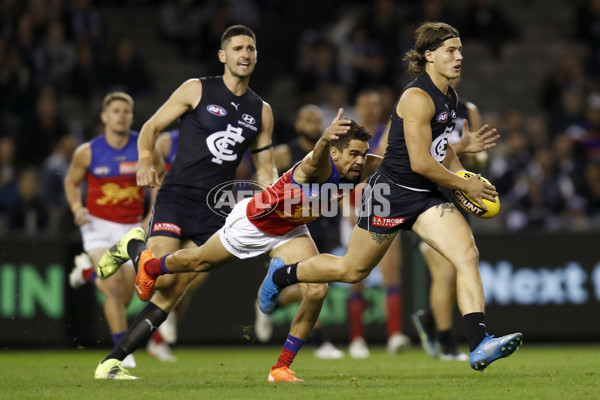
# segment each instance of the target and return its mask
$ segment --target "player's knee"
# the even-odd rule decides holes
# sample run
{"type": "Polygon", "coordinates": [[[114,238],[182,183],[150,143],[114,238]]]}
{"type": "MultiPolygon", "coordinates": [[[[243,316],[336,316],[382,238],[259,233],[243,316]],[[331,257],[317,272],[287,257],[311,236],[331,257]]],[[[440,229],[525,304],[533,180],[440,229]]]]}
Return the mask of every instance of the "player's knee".
{"type": "Polygon", "coordinates": [[[327,295],[328,291],[328,284],[324,283],[316,283],[307,285],[307,289],[304,296],[313,300],[317,300],[321,301],[325,299],[327,295]]]}
{"type": "Polygon", "coordinates": [[[356,267],[350,268],[346,274],[346,279],[344,280],[345,282],[354,284],[360,282],[367,277],[370,271],[364,268],[358,267],[359,266],[356,267]]]}

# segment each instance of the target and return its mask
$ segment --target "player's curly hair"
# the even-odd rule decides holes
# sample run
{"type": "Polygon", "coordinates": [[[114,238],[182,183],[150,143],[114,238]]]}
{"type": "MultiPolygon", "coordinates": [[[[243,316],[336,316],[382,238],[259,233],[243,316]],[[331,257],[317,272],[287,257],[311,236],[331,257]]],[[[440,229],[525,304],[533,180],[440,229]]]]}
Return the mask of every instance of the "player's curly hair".
{"type": "Polygon", "coordinates": [[[330,145],[337,148],[339,151],[343,151],[347,147],[349,146],[351,140],[358,140],[367,142],[371,139],[372,135],[367,131],[365,127],[356,123],[355,121],[351,120],[349,127],[349,131],[344,134],[339,136],[338,139],[331,141],[330,145]]]}
{"type": "Polygon", "coordinates": [[[419,75],[425,72],[425,66],[427,61],[425,55],[425,50],[433,51],[442,45],[444,38],[458,37],[459,33],[457,29],[443,22],[427,22],[419,26],[415,31],[415,44],[414,48],[406,53],[404,59],[409,61],[408,72],[414,75],[419,75]]]}
{"type": "Polygon", "coordinates": [[[227,46],[227,42],[233,37],[242,35],[251,37],[256,45],[256,37],[254,32],[249,28],[243,25],[239,24],[231,26],[225,30],[221,38],[221,49],[225,49],[227,46]]]}

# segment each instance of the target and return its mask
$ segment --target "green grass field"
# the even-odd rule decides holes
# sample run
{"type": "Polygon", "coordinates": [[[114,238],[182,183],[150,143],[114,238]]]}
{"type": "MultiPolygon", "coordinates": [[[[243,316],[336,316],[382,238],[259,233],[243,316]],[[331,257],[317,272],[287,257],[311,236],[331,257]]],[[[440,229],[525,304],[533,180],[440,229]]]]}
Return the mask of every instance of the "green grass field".
{"type": "Polygon", "coordinates": [[[352,399],[559,399],[600,399],[600,346],[540,346],[526,344],[508,359],[497,361],[481,373],[471,370],[467,363],[444,362],[428,359],[422,351],[416,347],[393,357],[387,355],[382,348],[373,348],[370,359],[317,360],[309,346],[299,355],[292,368],[305,383],[267,383],[268,368],[276,361],[279,351],[276,347],[212,348],[178,348],[175,352],[179,360],[172,364],[158,362],[142,352],[136,355],[138,367],[130,371],[143,379],[136,381],[96,381],[93,377],[96,364],[106,354],[106,350],[38,351],[1,351],[0,356],[0,399],[97,399],[101,400],[122,399],[352,399]]]}

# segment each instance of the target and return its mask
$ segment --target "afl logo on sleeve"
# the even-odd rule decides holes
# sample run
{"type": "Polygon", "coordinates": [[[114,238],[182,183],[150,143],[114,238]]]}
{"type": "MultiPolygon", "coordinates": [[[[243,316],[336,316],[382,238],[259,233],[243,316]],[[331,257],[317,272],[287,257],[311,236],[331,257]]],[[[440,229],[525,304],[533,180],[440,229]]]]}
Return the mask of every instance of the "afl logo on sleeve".
{"type": "Polygon", "coordinates": [[[216,132],[210,135],[206,140],[208,148],[214,157],[210,160],[215,163],[221,164],[225,161],[234,161],[237,159],[237,155],[232,147],[237,143],[242,143],[246,138],[242,135],[244,128],[237,128],[228,124],[227,129],[224,131],[216,132]]]}
{"type": "Polygon", "coordinates": [[[227,115],[227,111],[222,107],[217,105],[211,104],[206,107],[207,111],[214,115],[221,117],[223,117],[227,115]]]}

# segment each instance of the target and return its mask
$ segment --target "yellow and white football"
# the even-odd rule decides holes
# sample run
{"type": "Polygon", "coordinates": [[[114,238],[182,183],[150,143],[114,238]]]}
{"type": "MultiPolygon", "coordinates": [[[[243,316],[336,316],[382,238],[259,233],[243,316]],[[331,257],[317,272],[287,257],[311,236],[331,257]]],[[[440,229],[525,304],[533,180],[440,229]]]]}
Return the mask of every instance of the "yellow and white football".
{"type": "MultiPolygon", "coordinates": [[[[484,199],[483,202],[487,209],[486,210],[478,203],[469,197],[462,191],[453,188],[452,192],[457,202],[464,210],[473,215],[480,218],[491,218],[497,215],[500,209],[500,201],[498,196],[495,197],[496,203],[484,199]]],[[[476,174],[472,172],[462,170],[455,173],[457,175],[467,179],[476,174]]],[[[488,180],[480,176],[480,181],[490,184],[488,180]]]]}

